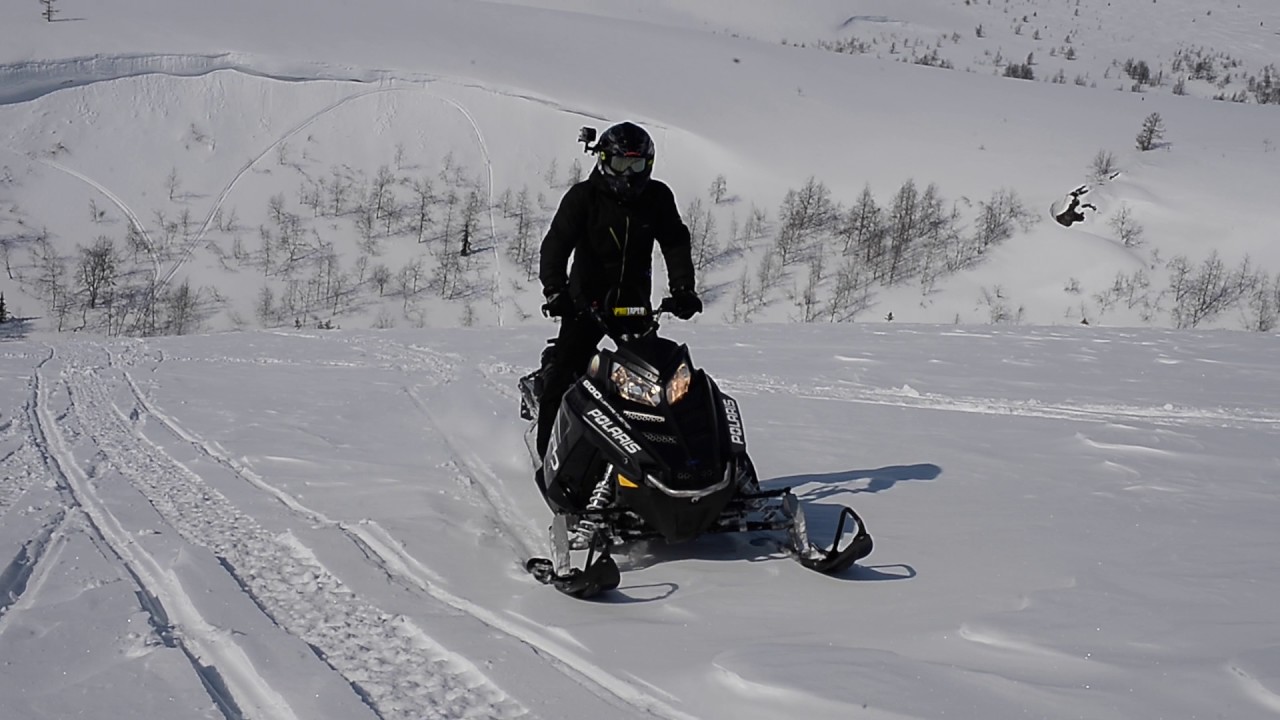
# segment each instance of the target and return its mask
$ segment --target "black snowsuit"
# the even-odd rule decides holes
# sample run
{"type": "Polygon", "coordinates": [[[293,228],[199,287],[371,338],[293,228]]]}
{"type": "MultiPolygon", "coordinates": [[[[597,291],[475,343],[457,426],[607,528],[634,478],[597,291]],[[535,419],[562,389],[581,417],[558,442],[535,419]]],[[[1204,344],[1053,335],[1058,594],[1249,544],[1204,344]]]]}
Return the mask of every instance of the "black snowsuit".
{"type": "Polygon", "coordinates": [[[553,351],[544,367],[538,419],[537,450],[539,458],[544,457],[561,398],[566,390],[585,369],[604,334],[597,322],[582,311],[592,306],[641,306],[652,302],[652,254],[655,241],[659,244],[666,264],[670,289],[693,288],[695,279],[690,244],[690,232],[682,220],[672,191],[661,181],[649,179],[638,196],[626,201],[608,191],[597,168],[588,178],[573,185],[563,197],[541,246],[539,277],[545,292],[567,287],[577,312],[563,318],[553,351]],[[572,253],[572,267],[565,271],[572,253]]]}

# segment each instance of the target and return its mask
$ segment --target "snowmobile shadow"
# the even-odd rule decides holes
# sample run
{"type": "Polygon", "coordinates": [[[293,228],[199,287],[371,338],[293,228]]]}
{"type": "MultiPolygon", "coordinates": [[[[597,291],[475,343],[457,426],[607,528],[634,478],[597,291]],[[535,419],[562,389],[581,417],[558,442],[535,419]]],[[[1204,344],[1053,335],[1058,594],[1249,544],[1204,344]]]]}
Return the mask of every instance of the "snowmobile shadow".
{"type": "Polygon", "coordinates": [[[855,564],[847,570],[831,577],[852,581],[865,582],[871,582],[905,580],[909,580],[917,577],[917,572],[912,566],[901,563],[863,566],[855,564]],[[883,569],[898,568],[902,572],[883,572],[883,569]]]}
{"type": "Polygon", "coordinates": [[[778,538],[761,533],[744,535],[730,534],[709,534],[684,543],[667,544],[659,540],[639,541],[616,553],[614,557],[622,571],[634,570],[684,560],[755,562],[785,558],[787,554],[780,549],[778,538]]]}
{"type": "Polygon", "coordinates": [[[630,604],[639,604],[660,601],[671,597],[679,588],[678,584],[670,582],[629,585],[623,585],[609,592],[591,599],[598,602],[621,605],[630,604]]]}
{"type": "Polygon", "coordinates": [[[943,472],[939,466],[929,463],[911,465],[889,466],[876,469],[859,469],[835,472],[786,476],[772,479],[761,483],[762,488],[793,487],[809,484],[819,484],[825,486],[797,494],[802,501],[814,501],[841,494],[876,493],[890,489],[899,482],[915,480],[933,481],[943,472]],[[848,487],[848,485],[863,480],[869,481],[864,487],[848,487]]]}

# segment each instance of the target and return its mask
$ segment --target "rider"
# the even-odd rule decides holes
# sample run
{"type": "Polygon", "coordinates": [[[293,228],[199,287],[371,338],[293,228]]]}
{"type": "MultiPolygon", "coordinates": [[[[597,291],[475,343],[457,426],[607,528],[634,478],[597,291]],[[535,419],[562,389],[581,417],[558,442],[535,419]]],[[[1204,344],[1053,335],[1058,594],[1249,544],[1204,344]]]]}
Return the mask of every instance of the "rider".
{"type": "MultiPolygon", "coordinates": [[[[591,307],[647,306],[651,299],[651,261],[654,241],[660,245],[667,268],[670,296],[665,308],[685,321],[704,308],[695,290],[689,230],[682,220],[672,191],[665,183],[651,178],[656,149],[648,133],[636,124],[624,122],[607,129],[591,149],[598,161],[587,178],[571,186],[563,197],[541,246],[539,275],[545,299],[542,309],[545,316],[562,318],[558,336],[544,357],[541,400],[539,404],[536,447],[539,460],[544,459],[562,395],[588,365],[604,332],[588,311],[591,307]],[[573,264],[566,273],[571,254],[573,264]]],[[[538,467],[537,480],[542,488],[542,469],[538,467]]]]}

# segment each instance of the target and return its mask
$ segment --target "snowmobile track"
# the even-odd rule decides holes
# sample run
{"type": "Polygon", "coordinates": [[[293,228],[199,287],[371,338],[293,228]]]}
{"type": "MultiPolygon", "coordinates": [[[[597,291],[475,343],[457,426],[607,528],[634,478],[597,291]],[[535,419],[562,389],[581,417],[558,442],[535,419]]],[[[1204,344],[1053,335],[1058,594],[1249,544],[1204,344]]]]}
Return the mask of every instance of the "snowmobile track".
{"type": "MultiPolygon", "coordinates": [[[[255,716],[283,720],[297,720],[283,699],[255,672],[240,648],[232,641],[216,633],[200,614],[175,578],[138,544],[97,497],[85,472],[78,464],[50,406],[45,367],[58,359],[55,351],[35,368],[33,377],[32,431],[39,446],[46,453],[46,460],[60,491],[71,504],[65,515],[82,514],[91,539],[107,557],[114,559],[132,581],[141,605],[155,628],[168,627],[172,616],[184,630],[181,636],[170,634],[165,642],[182,650],[210,694],[210,699],[229,720],[239,720],[243,717],[234,698],[253,709],[255,716]]],[[[69,392],[69,401],[74,408],[75,400],[69,392]]]]}
{"type": "MultiPolygon", "coordinates": [[[[333,528],[343,533],[391,579],[524,644],[574,684],[618,710],[631,710],[643,716],[675,720],[697,720],[612,674],[580,654],[521,623],[444,590],[438,575],[413,556],[391,533],[374,521],[351,523],[337,521],[278,488],[206,440],[182,427],[177,420],[155,406],[128,372],[119,367],[137,406],[167,431],[257,489],[268,494],[311,525],[333,528]]],[[[378,340],[370,353],[381,361],[390,361],[408,372],[430,371],[441,381],[452,377],[453,361],[461,360],[423,349],[403,346],[378,340]]],[[[469,483],[495,513],[506,513],[502,523],[517,555],[530,550],[512,528],[514,510],[498,503],[473,473],[469,483]]],[[[475,469],[459,455],[457,443],[448,436],[421,399],[409,389],[405,390],[441,433],[460,471],[468,472],[475,469]]]]}
{"type": "MultiPolygon", "coordinates": [[[[60,379],[69,392],[71,411],[85,435],[184,540],[211,552],[255,602],[279,627],[306,642],[325,663],[343,677],[377,716],[386,720],[460,717],[515,718],[527,712],[490,683],[474,666],[442,648],[406,618],[385,613],[355,595],[298,543],[268,534],[258,523],[235,508],[223,496],[136,431],[132,422],[114,405],[110,391],[127,383],[103,358],[76,358],[67,357],[60,379]]],[[[40,411],[52,453],[80,502],[111,547],[147,589],[166,606],[185,637],[198,639],[197,657],[239,651],[231,642],[217,648],[198,614],[173,577],[143,551],[94,494],[91,484],[66,447],[44,402],[40,411]]],[[[285,704],[256,677],[233,677],[226,684],[241,704],[272,709],[271,717],[293,717],[285,704]]],[[[218,668],[252,668],[242,657],[214,663],[218,668]]]]}

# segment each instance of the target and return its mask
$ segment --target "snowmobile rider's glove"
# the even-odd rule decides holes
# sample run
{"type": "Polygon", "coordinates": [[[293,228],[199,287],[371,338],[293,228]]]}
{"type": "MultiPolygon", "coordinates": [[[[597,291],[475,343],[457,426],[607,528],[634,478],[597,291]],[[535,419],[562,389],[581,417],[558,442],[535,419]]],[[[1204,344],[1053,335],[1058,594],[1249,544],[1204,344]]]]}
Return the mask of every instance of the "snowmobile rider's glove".
{"type": "Polygon", "coordinates": [[[568,317],[576,314],[576,308],[572,298],[567,288],[561,287],[559,288],[544,288],[544,296],[546,301],[541,308],[544,316],[551,318],[559,318],[568,317]]]}
{"type": "Polygon", "coordinates": [[[689,321],[695,314],[702,312],[703,304],[696,292],[691,287],[673,289],[671,295],[664,304],[665,308],[678,318],[689,321]]]}

